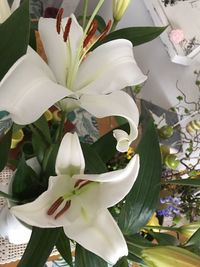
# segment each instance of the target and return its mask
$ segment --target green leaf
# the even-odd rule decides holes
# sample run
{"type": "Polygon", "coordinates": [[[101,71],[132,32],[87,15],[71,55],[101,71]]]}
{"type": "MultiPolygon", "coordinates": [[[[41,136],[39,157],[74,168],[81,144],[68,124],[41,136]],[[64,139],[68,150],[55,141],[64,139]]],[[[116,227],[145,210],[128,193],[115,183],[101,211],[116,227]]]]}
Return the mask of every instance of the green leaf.
{"type": "Polygon", "coordinates": [[[113,267],[129,267],[129,264],[126,257],[122,257],[113,267]]]}
{"type": "Polygon", "coordinates": [[[133,46],[136,46],[150,41],[154,39],[160,35],[166,28],[167,27],[128,27],[130,28],[126,28],[114,31],[109,34],[101,41],[96,43],[92,48],[93,49],[94,49],[100,45],[109,41],[117,39],[122,39],[120,38],[126,39],[132,42],[133,46]]]}
{"type": "MultiPolygon", "coordinates": [[[[128,257],[129,259],[137,262],[140,264],[144,264],[144,263],[141,258],[142,250],[146,248],[153,247],[156,245],[151,243],[153,242],[151,242],[147,240],[139,234],[133,234],[135,235],[126,236],[127,246],[128,244],[129,253],[128,257]]],[[[144,266],[146,266],[145,264],[144,266]]]]}
{"type": "Polygon", "coordinates": [[[162,233],[151,232],[150,234],[156,239],[159,245],[163,246],[168,245],[172,245],[176,246],[179,245],[179,242],[177,238],[173,236],[168,234],[162,233]]]}
{"type": "Polygon", "coordinates": [[[4,136],[0,138],[0,173],[3,170],[7,163],[10,149],[12,136],[12,127],[4,136]]]}
{"type": "MultiPolygon", "coordinates": [[[[82,247],[78,244],[76,245],[75,258],[75,267],[107,267],[107,263],[102,259],[96,255],[91,252],[90,252],[82,247]]],[[[89,236],[88,236],[88,238],[93,238],[89,236]]]]}
{"type": "Polygon", "coordinates": [[[44,115],[42,115],[33,125],[36,127],[40,134],[43,138],[44,139],[50,144],[51,144],[51,139],[50,132],[49,128],[48,123],[44,115]]]}
{"type": "Polygon", "coordinates": [[[119,224],[124,234],[132,234],[137,232],[148,222],[156,208],[158,203],[160,188],[161,166],[161,157],[160,153],[159,142],[154,124],[152,118],[148,123],[139,145],[136,152],[140,155],[140,168],[139,172],[138,177],[133,187],[130,192],[126,198],[126,202],[122,208],[119,218],[119,224]]]}
{"type": "Polygon", "coordinates": [[[0,37],[1,35],[0,44],[0,62],[4,62],[0,66],[0,81],[10,68],[17,60],[19,58],[25,54],[26,52],[29,41],[29,29],[30,25],[29,12],[29,1],[25,0],[21,5],[4,23],[0,25],[0,37]]]}
{"type": "MultiPolygon", "coordinates": [[[[106,163],[111,159],[112,159],[117,152],[116,147],[116,141],[114,137],[113,136],[113,130],[112,130],[97,140],[92,146],[92,147],[100,157],[103,161],[105,163],[106,163]]],[[[121,129],[128,132],[129,130],[129,124],[127,123],[119,127],[117,127],[117,129],[121,129]]]]}
{"type": "Polygon", "coordinates": [[[182,185],[187,186],[200,187],[200,177],[193,179],[188,178],[190,179],[185,179],[171,180],[163,182],[163,184],[169,184],[182,185]]]}
{"type": "Polygon", "coordinates": [[[83,152],[85,160],[86,166],[86,172],[94,174],[98,174],[102,173],[107,172],[107,168],[106,166],[102,160],[93,148],[93,146],[83,143],[81,145],[83,152]]]}
{"type": "Polygon", "coordinates": [[[12,197],[13,196],[4,192],[0,191],[0,196],[8,199],[12,201],[13,202],[19,203],[20,201],[19,200],[12,197]]]}
{"type": "Polygon", "coordinates": [[[26,199],[31,199],[36,197],[40,195],[44,190],[42,186],[39,181],[39,178],[35,172],[31,167],[27,165],[23,154],[20,160],[15,174],[13,178],[12,187],[12,195],[16,198],[21,199],[19,200],[24,201],[26,199]]]}
{"type": "Polygon", "coordinates": [[[58,251],[66,262],[71,266],[73,266],[72,263],[72,257],[70,245],[70,242],[68,238],[65,234],[63,228],[60,230],[60,234],[58,239],[56,243],[56,247],[58,251]]]}
{"type": "Polygon", "coordinates": [[[47,260],[51,252],[59,237],[60,233],[60,228],[48,229],[49,228],[44,229],[36,228],[38,227],[33,227],[32,234],[30,240],[22,257],[22,258],[17,266],[20,267],[43,267],[47,260]]]}
{"type": "MultiPolygon", "coordinates": [[[[48,177],[52,176],[56,175],[55,170],[55,164],[57,155],[59,148],[59,144],[53,144],[46,150],[44,158],[42,165],[42,167],[44,171],[47,178],[50,178],[48,177]]],[[[47,180],[46,182],[48,182],[47,180]]]]}

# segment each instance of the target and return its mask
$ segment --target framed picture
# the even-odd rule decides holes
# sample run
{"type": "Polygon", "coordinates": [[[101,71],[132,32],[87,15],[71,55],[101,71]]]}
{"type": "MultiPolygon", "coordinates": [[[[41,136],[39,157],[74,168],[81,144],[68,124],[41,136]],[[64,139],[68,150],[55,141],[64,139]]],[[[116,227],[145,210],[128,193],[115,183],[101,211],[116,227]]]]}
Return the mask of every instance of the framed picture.
{"type": "Polygon", "coordinates": [[[172,62],[184,65],[189,65],[191,62],[200,58],[200,0],[196,0],[174,1],[176,3],[170,6],[170,3],[166,6],[163,0],[143,0],[150,13],[155,25],[158,26],[168,26],[164,33],[160,37],[166,48],[170,57],[172,62]]]}

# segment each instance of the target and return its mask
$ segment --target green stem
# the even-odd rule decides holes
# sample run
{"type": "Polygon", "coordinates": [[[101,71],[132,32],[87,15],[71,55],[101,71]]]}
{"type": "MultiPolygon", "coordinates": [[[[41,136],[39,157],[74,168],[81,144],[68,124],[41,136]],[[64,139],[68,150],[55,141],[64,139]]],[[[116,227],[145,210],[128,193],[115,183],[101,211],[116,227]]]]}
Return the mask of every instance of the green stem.
{"type": "Polygon", "coordinates": [[[89,0],[84,0],[83,16],[83,20],[82,25],[83,29],[85,29],[86,23],[87,14],[88,10],[88,6],[89,0]]]}
{"type": "Polygon", "coordinates": [[[113,24],[112,22],[112,26],[110,32],[116,31],[115,30],[117,26],[119,21],[118,21],[114,19],[113,24]]]}
{"type": "Polygon", "coordinates": [[[55,141],[56,143],[60,141],[62,137],[64,127],[66,116],[66,112],[64,111],[62,111],[60,124],[58,130],[56,134],[55,141]]]}
{"type": "Polygon", "coordinates": [[[152,226],[148,225],[150,226],[146,226],[142,228],[147,230],[152,229],[165,230],[172,231],[177,231],[180,229],[176,227],[172,227],[158,226],[152,226]]]}

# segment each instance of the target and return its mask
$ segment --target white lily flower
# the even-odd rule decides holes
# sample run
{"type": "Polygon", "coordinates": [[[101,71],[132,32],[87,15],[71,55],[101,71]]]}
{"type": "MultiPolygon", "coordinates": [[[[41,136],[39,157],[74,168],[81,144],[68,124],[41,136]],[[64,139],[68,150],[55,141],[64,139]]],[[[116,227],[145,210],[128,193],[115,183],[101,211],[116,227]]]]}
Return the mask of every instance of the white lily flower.
{"type": "Polygon", "coordinates": [[[121,152],[127,151],[131,142],[136,138],[138,133],[137,129],[139,117],[139,112],[132,98],[120,90],[125,87],[142,83],[147,78],[142,73],[138,67],[133,56],[132,45],[128,40],[120,39],[105,43],[86,55],[88,42],[90,39],[90,35],[85,36],[82,29],[73,14],[70,18],[61,19],[59,13],[57,19],[47,19],[41,18],[39,22],[39,31],[41,36],[48,60],[49,67],[33,52],[29,53],[17,61],[0,83],[0,110],[5,110],[9,112],[13,121],[19,124],[26,124],[31,123],[37,119],[52,105],[63,98],[59,103],[61,109],[69,111],[78,107],[82,107],[93,115],[99,118],[110,116],[121,116],[127,119],[130,125],[130,134],[115,131],[114,136],[117,137],[117,149],[121,152]],[[65,29],[63,34],[57,33],[65,29]]]}
{"type": "Polygon", "coordinates": [[[7,0],[1,0],[0,3],[0,23],[3,23],[11,14],[13,12],[18,8],[20,4],[20,0],[14,0],[12,5],[10,9],[10,7],[7,0]]]}
{"type": "MultiPolygon", "coordinates": [[[[0,236],[8,239],[10,243],[18,245],[19,244],[24,244],[28,242],[30,238],[31,234],[31,229],[28,228],[13,215],[10,211],[8,202],[4,202],[6,203],[0,208],[0,236]]],[[[0,184],[0,191],[7,193],[9,193],[9,185],[7,184],[0,184]]]]}
{"type": "Polygon", "coordinates": [[[64,227],[64,232],[69,238],[74,240],[87,249],[98,255],[111,264],[115,264],[120,257],[128,254],[127,245],[121,232],[115,221],[107,209],[120,201],[125,197],[132,187],[136,179],[139,168],[139,158],[137,154],[124,169],[101,174],[83,174],[85,165],[84,158],[78,138],[77,134],[66,133],[62,141],[58,153],[56,161],[56,177],[50,177],[48,189],[33,202],[19,206],[15,206],[11,208],[11,213],[27,224],[43,228],[48,227],[64,227]]]}

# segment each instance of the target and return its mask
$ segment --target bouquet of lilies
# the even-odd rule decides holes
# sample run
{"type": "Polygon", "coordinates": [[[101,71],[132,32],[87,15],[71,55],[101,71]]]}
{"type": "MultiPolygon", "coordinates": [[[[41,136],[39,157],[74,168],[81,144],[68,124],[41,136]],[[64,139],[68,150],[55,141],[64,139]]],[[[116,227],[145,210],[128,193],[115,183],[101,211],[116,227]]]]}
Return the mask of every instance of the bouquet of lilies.
{"type": "MultiPolygon", "coordinates": [[[[143,134],[139,143],[124,167],[113,170],[108,169],[108,162],[118,153],[126,154],[138,134],[139,112],[133,98],[122,89],[143,83],[147,78],[142,72],[134,59],[133,46],[152,40],[166,28],[152,27],[133,27],[116,30],[117,25],[131,1],[113,0],[113,17],[107,23],[97,14],[105,0],[99,0],[92,14],[88,15],[88,1],[83,1],[83,14],[78,18],[73,14],[65,16],[67,6],[71,1],[63,1],[61,8],[56,10],[54,19],[42,17],[37,21],[31,21],[29,14],[29,0],[14,0],[11,6],[4,0],[0,0],[0,110],[4,116],[1,121],[9,120],[9,126],[0,132],[0,172],[7,166],[15,171],[7,189],[0,191],[0,195],[8,199],[8,204],[0,214],[1,226],[0,235],[12,239],[6,231],[10,227],[8,221],[4,221],[5,211],[15,223],[15,231],[23,235],[27,230],[30,240],[18,266],[43,267],[54,246],[70,266],[101,267],[111,264],[115,266],[128,266],[131,261],[150,266],[159,266],[160,259],[155,255],[161,255],[163,247],[152,243],[144,238],[140,233],[154,213],[159,196],[159,185],[161,174],[161,160],[158,140],[154,125],[150,117],[146,115],[142,122],[143,134]],[[98,119],[113,116],[123,118],[123,123],[91,144],[82,143],[73,127],[69,126],[68,116],[72,110],[82,108],[98,119]],[[46,62],[38,55],[36,47],[36,31],[38,32],[46,55],[46,62]],[[20,142],[14,150],[16,138],[20,142]],[[75,259],[72,259],[72,250],[75,250],[75,259]],[[52,122],[52,113],[56,119],[52,122]]],[[[166,246],[166,259],[172,267],[170,260],[176,257],[180,259],[185,255],[184,263],[192,258],[193,264],[197,264],[199,257],[185,249],[166,246]]],[[[177,266],[181,266],[181,259],[177,266]]]]}

